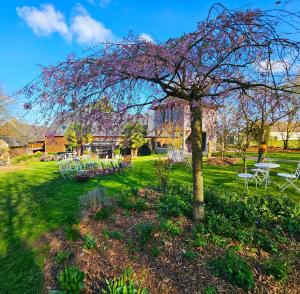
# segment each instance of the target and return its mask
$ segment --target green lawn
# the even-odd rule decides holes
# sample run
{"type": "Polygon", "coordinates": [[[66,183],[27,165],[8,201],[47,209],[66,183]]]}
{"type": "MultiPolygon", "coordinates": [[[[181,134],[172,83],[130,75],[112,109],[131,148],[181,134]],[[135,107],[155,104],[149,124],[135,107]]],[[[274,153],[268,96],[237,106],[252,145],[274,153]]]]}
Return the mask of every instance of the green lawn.
{"type": "MultiPolygon", "coordinates": [[[[300,161],[300,152],[268,152],[266,156],[274,160],[274,161],[279,160],[291,160],[300,161]]],[[[257,152],[249,152],[248,151],[247,156],[252,157],[258,157],[257,152]]]]}
{"type": "MultiPolygon", "coordinates": [[[[72,180],[64,180],[60,177],[56,163],[52,162],[45,163],[37,162],[29,162],[25,169],[12,172],[0,172],[0,293],[43,293],[43,261],[48,249],[47,247],[37,246],[36,242],[43,233],[59,227],[68,222],[72,222],[77,211],[80,195],[89,190],[99,185],[106,188],[111,195],[117,195],[122,188],[128,188],[134,186],[142,186],[153,185],[157,182],[153,164],[155,156],[149,156],[136,159],[132,170],[120,175],[112,175],[90,180],[84,183],[78,183],[72,180]]],[[[228,168],[220,167],[213,167],[205,165],[205,186],[224,186],[230,189],[243,189],[243,183],[236,181],[236,174],[241,169],[241,165],[228,168]]],[[[172,178],[177,181],[191,183],[191,174],[183,165],[175,165],[172,169],[172,178]]],[[[285,163],[281,165],[280,171],[287,171],[292,172],[296,167],[296,163],[285,163]]],[[[296,200],[300,199],[299,195],[291,189],[285,193],[296,200]]],[[[276,191],[276,187],[271,187],[272,191],[276,191]]]]}

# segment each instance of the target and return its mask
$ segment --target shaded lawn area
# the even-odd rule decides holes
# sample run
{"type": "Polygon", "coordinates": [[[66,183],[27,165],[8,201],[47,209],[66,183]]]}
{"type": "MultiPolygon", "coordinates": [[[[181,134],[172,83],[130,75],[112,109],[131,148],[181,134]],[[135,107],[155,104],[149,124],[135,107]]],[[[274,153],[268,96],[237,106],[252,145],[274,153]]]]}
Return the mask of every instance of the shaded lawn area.
{"type": "MultiPolygon", "coordinates": [[[[31,162],[27,164],[25,169],[12,172],[0,172],[0,286],[0,293],[43,293],[43,263],[49,247],[37,246],[36,242],[42,234],[59,227],[69,222],[73,222],[78,209],[80,195],[100,185],[106,188],[111,195],[118,195],[121,189],[130,188],[134,186],[142,187],[156,184],[156,176],[154,168],[154,155],[135,159],[134,168],[120,175],[111,175],[92,179],[84,183],[79,183],[72,180],[64,180],[60,177],[56,163],[52,162],[31,162]]],[[[230,167],[214,167],[205,165],[205,186],[224,186],[230,189],[243,190],[243,182],[236,182],[236,173],[241,170],[241,165],[230,167]]],[[[183,165],[177,164],[172,167],[172,179],[184,183],[191,183],[191,172],[183,165]]],[[[280,171],[293,172],[296,167],[294,163],[281,164],[280,171]]],[[[286,193],[293,199],[300,200],[300,195],[290,188],[286,193]]],[[[271,191],[278,191],[275,187],[271,187],[271,191]]],[[[249,188],[254,191],[254,186],[249,188]]]]}

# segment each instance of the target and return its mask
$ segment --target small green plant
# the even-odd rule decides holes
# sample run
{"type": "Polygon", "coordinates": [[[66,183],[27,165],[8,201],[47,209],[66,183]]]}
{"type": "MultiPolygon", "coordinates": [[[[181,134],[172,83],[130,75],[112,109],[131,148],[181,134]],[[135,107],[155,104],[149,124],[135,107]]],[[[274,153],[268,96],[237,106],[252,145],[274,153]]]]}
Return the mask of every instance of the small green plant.
{"type": "Polygon", "coordinates": [[[194,245],[197,247],[205,247],[207,245],[207,241],[205,237],[201,234],[200,233],[196,233],[194,240],[194,245]]]}
{"type": "Polygon", "coordinates": [[[183,253],[183,257],[189,261],[191,261],[196,258],[197,254],[190,250],[187,251],[183,253]]]}
{"type": "Polygon", "coordinates": [[[268,275],[272,275],[275,279],[280,281],[284,281],[287,279],[289,271],[289,266],[288,262],[279,257],[275,257],[265,261],[262,265],[264,273],[265,273],[268,275]]]}
{"type": "Polygon", "coordinates": [[[112,231],[110,231],[106,229],[105,228],[102,232],[103,236],[107,239],[124,239],[124,234],[120,231],[116,230],[112,231]]]}
{"type": "Polygon", "coordinates": [[[115,210],[114,207],[110,206],[105,206],[99,210],[93,217],[93,219],[97,221],[101,221],[106,220],[111,217],[111,216],[115,210]]]}
{"type": "Polygon", "coordinates": [[[115,230],[113,231],[111,231],[109,235],[110,238],[113,239],[118,239],[116,240],[124,239],[124,235],[121,231],[115,230]]]}
{"type": "Polygon", "coordinates": [[[65,229],[66,238],[71,241],[75,241],[79,239],[81,236],[79,229],[77,225],[73,224],[74,225],[67,225],[65,229]]]}
{"type": "Polygon", "coordinates": [[[55,257],[55,259],[56,263],[61,264],[62,264],[67,260],[72,257],[74,253],[70,250],[65,250],[67,251],[58,251],[55,257]]]}
{"type": "Polygon", "coordinates": [[[83,217],[87,216],[91,214],[93,215],[98,212],[101,208],[102,206],[106,206],[108,205],[110,201],[108,197],[105,189],[100,187],[97,187],[97,188],[88,192],[81,197],[80,202],[80,209],[82,216],[83,217]]]}
{"type": "Polygon", "coordinates": [[[155,258],[159,256],[161,252],[160,248],[156,246],[153,246],[150,251],[150,255],[155,258]]]}
{"type": "Polygon", "coordinates": [[[184,215],[184,216],[191,217],[192,215],[192,193],[190,188],[181,186],[177,184],[172,184],[174,185],[169,185],[162,195],[159,200],[158,207],[158,211],[161,216],[166,217],[176,217],[184,215]]]}
{"type": "Polygon", "coordinates": [[[103,290],[102,288],[102,293],[107,294],[149,294],[148,290],[142,287],[141,283],[138,282],[134,280],[133,270],[130,268],[124,271],[120,276],[109,280],[106,280],[106,286],[103,290]]]}
{"type": "Polygon", "coordinates": [[[218,291],[216,287],[212,285],[209,286],[208,286],[203,290],[203,294],[218,294],[218,291]]]}
{"type": "Polygon", "coordinates": [[[58,278],[61,289],[66,293],[72,293],[76,294],[81,293],[84,288],[84,273],[80,271],[77,267],[73,266],[69,266],[71,267],[67,267],[62,271],[60,272],[58,278]]]}
{"type": "Polygon", "coordinates": [[[139,212],[139,213],[144,211],[147,210],[148,206],[145,199],[138,197],[136,200],[133,208],[138,212],[139,212]]]}
{"type": "Polygon", "coordinates": [[[145,222],[138,224],[136,227],[136,231],[139,243],[141,247],[143,247],[150,241],[153,236],[154,231],[155,229],[155,225],[151,222],[145,222]]]}
{"type": "Polygon", "coordinates": [[[86,249],[91,250],[95,248],[97,244],[97,240],[94,236],[87,234],[88,235],[84,235],[84,243],[83,247],[86,249]]]}
{"type": "Polygon", "coordinates": [[[252,289],[254,286],[254,281],[252,272],[250,267],[246,261],[245,261],[239,256],[230,250],[227,250],[224,256],[219,257],[215,259],[210,263],[210,267],[212,271],[216,276],[221,277],[225,279],[230,283],[235,286],[237,286],[246,290],[252,289]]]}
{"type": "Polygon", "coordinates": [[[133,194],[133,193],[137,193],[131,190],[129,191],[122,191],[122,192],[118,199],[118,205],[122,208],[128,211],[135,210],[133,211],[140,212],[145,211],[147,208],[148,207],[146,201],[137,194],[133,194]]]}
{"type": "Polygon", "coordinates": [[[217,246],[220,247],[224,248],[227,244],[227,243],[226,239],[223,238],[217,235],[213,235],[210,240],[211,240],[212,243],[217,246]]]}
{"type": "Polygon", "coordinates": [[[272,240],[267,236],[257,232],[255,232],[254,235],[254,243],[260,247],[261,248],[267,251],[272,253],[276,253],[278,251],[277,247],[272,240]]]}
{"type": "Polygon", "coordinates": [[[168,219],[162,219],[160,223],[160,228],[161,230],[166,232],[173,236],[176,236],[181,234],[182,232],[182,228],[175,224],[172,220],[168,219]]]}

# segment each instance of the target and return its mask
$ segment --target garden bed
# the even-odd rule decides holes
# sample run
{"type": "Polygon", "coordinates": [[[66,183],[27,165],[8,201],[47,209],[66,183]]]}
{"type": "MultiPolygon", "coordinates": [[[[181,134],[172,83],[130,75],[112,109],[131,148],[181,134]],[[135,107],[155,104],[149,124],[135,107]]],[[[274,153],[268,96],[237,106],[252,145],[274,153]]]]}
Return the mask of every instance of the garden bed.
{"type": "Polygon", "coordinates": [[[218,157],[212,157],[207,160],[207,164],[209,165],[216,166],[228,166],[235,165],[240,163],[240,159],[239,158],[223,157],[224,158],[218,157]]]}
{"type": "MultiPolygon", "coordinates": [[[[50,244],[50,254],[46,260],[45,271],[45,281],[47,289],[60,289],[60,284],[57,277],[67,265],[76,265],[84,274],[85,293],[101,293],[101,289],[106,287],[105,280],[120,276],[125,269],[131,268],[135,274],[134,279],[151,293],[218,293],[216,292],[204,292],[213,289],[221,293],[246,293],[245,288],[234,285],[220,275],[216,275],[211,268],[212,261],[225,256],[230,251],[237,260],[243,272],[244,262],[248,263],[254,283],[249,290],[255,293],[299,293],[300,288],[299,259],[299,243],[294,239],[288,239],[284,242],[276,242],[276,252],[283,253],[291,259],[288,276],[285,280],[276,281],[274,277],[265,273],[262,266],[263,262],[274,254],[267,250],[244,241],[239,241],[212,233],[202,232],[201,226],[196,228],[188,217],[189,212],[185,213],[185,206],[179,207],[170,203],[167,211],[165,205],[157,205],[160,193],[153,190],[144,189],[138,192],[133,192],[119,196],[113,202],[105,197],[100,209],[95,215],[95,208],[91,209],[92,213],[86,213],[87,201],[85,200],[85,209],[84,218],[77,224],[45,235],[41,241],[50,244]],[[66,252],[72,252],[63,261],[59,260],[58,255],[66,252]]],[[[95,192],[92,198],[91,203],[95,203],[95,192]]],[[[212,227],[209,222],[206,227],[212,227]]]]}

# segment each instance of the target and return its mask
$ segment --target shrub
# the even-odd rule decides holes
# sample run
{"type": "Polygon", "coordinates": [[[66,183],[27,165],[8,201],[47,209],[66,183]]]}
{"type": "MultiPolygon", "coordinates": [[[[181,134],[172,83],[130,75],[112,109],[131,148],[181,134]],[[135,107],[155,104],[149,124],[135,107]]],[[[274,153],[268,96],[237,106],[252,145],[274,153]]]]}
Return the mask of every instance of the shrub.
{"type": "Polygon", "coordinates": [[[84,273],[80,271],[77,267],[71,266],[70,267],[66,267],[64,270],[59,273],[59,277],[58,278],[61,289],[65,291],[67,293],[72,293],[76,294],[81,292],[84,288],[84,282],[83,284],[84,278],[84,273]]]}
{"type": "Polygon", "coordinates": [[[114,149],[114,155],[120,155],[121,151],[119,147],[118,147],[114,149]]]}
{"type": "Polygon", "coordinates": [[[102,207],[93,217],[93,219],[97,221],[101,221],[106,220],[111,217],[111,216],[115,210],[115,208],[111,206],[104,206],[106,207],[102,207]]]}
{"type": "Polygon", "coordinates": [[[231,192],[218,191],[210,189],[205,191],[206,219],[207,227],[206,231],[235,239],[241,242],[250,244],[253,243],[259,247],[271,252],[277,252],[276,244],[273,240],[277,242],[281,242],[286,239],[285,232],[297,239],[300,234],[300,205],[284,196],[275,194],[274,195],[264,194],[245,195],[231,192]],[[260,228],[260,236],[253,233],[260,228]],[[264,232],[266,231],[270,233],[267,236],[264,232]]]}
{"type": "Polygon", "coordinates": [[[122,208],[128,211],[133,210],[138,211],[136,212],[141,212],[147,209],[147,205],[146,200],[137,195],[132,194],[132,191],[122,191],[121,195],[119,197],[118,201],[118,205],[122,208]]]}
{"type": "Polygon", "coordinates": [[[216,276],[221,277],[225,279],[230,283],[235,286],[237,286],[246,290],[253,289],[254,285],[253,275],[250,266],[239,256],[231,251],[226,251],[225,255],[217,258],[213,260],[210,264],[211,270],[216,276]]]}
{"type": "Polygon", "coordinates": [[[66,238],[71,241],[75,241],[79,239],[81,235],[80,236],[80,232],[77,225],[73,224],[74,225],[70,225],[66,226],[65,230],[66,238]]]}
{"type": "Polygon", "coordinates": [[[181,234],[183,230],[182,229],[182,228],[175,224],[172,220],[166,219],[162,219],[160,223],[160,229],[168,233],[173,236],[176,236],[181,234]]]}
{"type": "Polygon", "coordinates": [[[281,227],[292,235],[294,236],[300,233],[300,205],[286,197],[279,194],[269,195],[271,194],[262,194],[246,195],[230,192],[220,192],[213,189],[205,190],[205,204],[208,210],[213,210],[219,214],[223,214],[226,218],[238,221],[245,226],[257,227],[269,229],[275,226],[274,224],[281,227]]]}
{"type": "Polygon", "coordinates": [[[84,235],[84,243],[83,247],[86,249],[90,250],[95,248],[97,244],[97,240],[94,236],[87,234],[88,235],[84,235]]]}
{"type": "Polygon", "coordinates": [[[55,259],[56,263],[61,264],[65,262],[67,260],[72,257],[74,253],[70,250],[65,250],[67,251],[58,251],[55,257],[55,259]]]}
{"type": "Polygon", "coordinates": [[[97,188],[83,195],[80,200],[81,212],[82,216],[84,217],[90,214],[94,214],[100,210],[102,206],[106,205],[106,206],[110,203],[109,199],[106,194],[106,190],[100,187],[97,188]]]}
{"type": "Polygon", "coordinates": [[[133,208],[138,212],[142,212],[146,210],[148,207],[147,203],[146,203],[145,199],[141,198],[137,198],[135,202],[135,204],[133,208]]]}
{"type": "Polygon", "coordinates": [[[152,239],[155,228],[155,225],[151,222],[146,222],[136,225],[136,231],[139,243],[141,247],[143,247],[152,239]]]}
{"type": "Polygon", "coordinates": [[[192,193],[190,189],[177,184],[168,186],[167,190],[163,193],[159,200],[158,208],[158,212],[163,216],[168,217],[176,217],[184,215],[184,216],[191,217],[192,215],[192,193]]]}
{"type": "Polygon", "coordinates": [[[33,154],[28,154],[14,157],[12,160],[12,163],[15,164],[20,163],[22,161],[27,161],[34,158],[38,158],[44,153],[40,152],[37,152],[33,154]]]}
{"type": "Polygon", "coordinates": [[[149,293],[147,289],[143,288],[142,287],[141,283],[138,282],[134,280],[134,278],[133,273],[131,268],[129,268],[124,271],[120,276],[109,280],[106,280],[106,286],[103,290],[102,288],[102,293],[107,294],[128,294],[147,294],[149,293]]]}
{"type": "Polygon", "coordinates": [[[211,285],[209,286],[208,286],[203,290],[203,294],[218,294],[218,291],[216,287],[211,285]]]}
{"type": "Polygon", "coordinates": [[[206,230],[211,233],[220,235],[228,237],[231,237],[235,232],[237,228],[230,219],[226,218],[223,214],[217,213],[212,210],[207,213],[206,218],[206,230]]]}
{"type": "Polygon", "coordinates": [[[261,248],[269,252],[273,252],[274,253],[278,251],[277,247],[271,239],[266,235],[264,235],[258,232],[255,232],[254,235],[254,243],[258,245],[261,248]]]}
{"type": "Polygon", "coordinates": [[[158,181],[159,187],[161,191],[166,191],[169,185],[171,169],[170,162],[167,160],[160,158],[159,159],[155,161],[155,168],[158,181]]]}
{"type": "Polygon", "coordinates": [[[253,240],[253,231],[251,228],[247,228],[248,227],[244,228],[238,228],[234,231],[231,232],[231,235],[228,234],[227,236],[232,238],[245,244],[252,244],[253,240]]]}
{"type": "Polygon", "coordinates": [[[262,265],[264,273],[268,275],[272,275],[276,280],[284,281],[287,279],[289,271],[289,265],[287,261],[285,261],[281,258],[277,257],[266,260],[262,265]]]}

